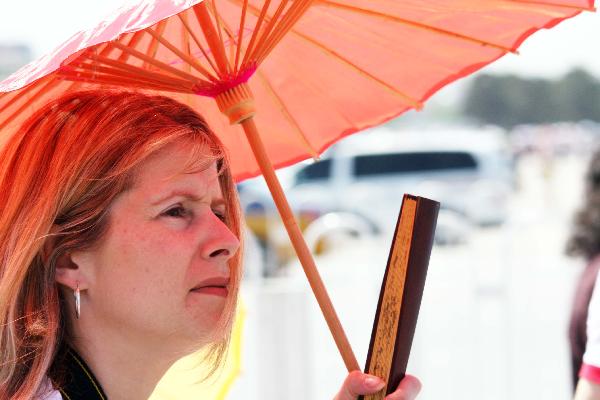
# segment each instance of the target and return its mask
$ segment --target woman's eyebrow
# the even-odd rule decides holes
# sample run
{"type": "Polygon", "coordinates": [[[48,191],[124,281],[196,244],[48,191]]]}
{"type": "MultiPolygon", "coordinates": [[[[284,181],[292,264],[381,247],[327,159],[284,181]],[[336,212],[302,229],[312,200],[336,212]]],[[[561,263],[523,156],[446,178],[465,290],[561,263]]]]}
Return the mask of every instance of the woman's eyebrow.
{"type": "MultiPolygon", "coordinates": [[[[174,190],[165,196],[151,202],[151,205],[157,205],[162,203],[174,197],[182,197],[189,201],[196,202],[200,202],[203,198],[198,196],[191,192],[184,190],[174,190]]],[[[215,198],[211,203],[212,206],[226,205],[226,201],[222,198],[215,198]]]]}
{"type": "Polygon", "coordinates": [[[158,199],[154,200],[151,201],[151,205],[157,205],[166,201],[174,197],[182,197],[188,200],[197,202],[201,200],[202,199],[195,194],[191,192],[183,190],[173,190],[166,195],[158,199]]]}

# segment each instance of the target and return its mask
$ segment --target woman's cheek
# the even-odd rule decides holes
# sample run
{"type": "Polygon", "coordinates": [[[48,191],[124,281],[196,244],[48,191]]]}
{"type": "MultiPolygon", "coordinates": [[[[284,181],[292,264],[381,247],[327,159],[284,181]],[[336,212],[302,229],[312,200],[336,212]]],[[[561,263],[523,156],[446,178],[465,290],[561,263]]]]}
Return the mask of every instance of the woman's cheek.
{"type": "Polygon", "coordinates": [[[127,223],[118,224],[112,232],[112,253],[113,264],[126,264],[128,269],[134,268],[140,272],[149,273],[158,268],[173,268],[188,259],[194,251],[195,245],[194,241],[197,235],[191,227],[184,227],[181,221],[171,221],[158,218],[145,223],[132,225],[127,223]]]}

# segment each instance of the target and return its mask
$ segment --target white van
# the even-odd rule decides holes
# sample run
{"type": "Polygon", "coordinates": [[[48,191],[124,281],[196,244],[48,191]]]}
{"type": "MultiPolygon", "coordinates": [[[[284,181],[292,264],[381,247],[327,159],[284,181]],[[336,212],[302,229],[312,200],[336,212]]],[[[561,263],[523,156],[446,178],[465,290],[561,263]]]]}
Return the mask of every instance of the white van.
{"type": "Polygon", "coordinates": [[[496,130],[466,131],[396,132],[380,129],[350,137],[335,146],[319,161],[297,167],[293,174],[291,185],[286,192],[295,210],[346,211],[361,215],[383,230],[392,229],[404,192],[440,200],[443,209],[452,210],[478,225],[500,224],[506,220],[508,198],[512,188],[512,174],[510,158],[503,133],[496,130]]]}
{"type": "MultiPolygon", "coordinates": [[[[303,228],[321,216],[336,213],[345,217],[328,219],[343,222],[343,230],[351,226],[369,227],[370,231],[390,236],[395,226],[403,195],[407,193],[431,198],[441,203],[441,216],[455,215],[466,224],[485,225],[501,224],[507,217],[507,206],[512,187],[512,175],[511,160],[503,131],[494,129],[466,130],[395,131],[379,128],[351,136],[337,143],[324,153],[319,161],[307,161],[278,171],[285,193],[303,228]]],[[[274,218],[275,210],[263,180],[259,178],[240,184],[241,200],[251,224],[265,229],[277,229],[278,218],[274,218]],[[271,223],[259,225],[253,215],[258,205],[271,223]]],[[[283,229],[278,229],[275,248],[287,242],[283,229]]],[[[438,230],[444,229],[440,220],[438,230]]]]}

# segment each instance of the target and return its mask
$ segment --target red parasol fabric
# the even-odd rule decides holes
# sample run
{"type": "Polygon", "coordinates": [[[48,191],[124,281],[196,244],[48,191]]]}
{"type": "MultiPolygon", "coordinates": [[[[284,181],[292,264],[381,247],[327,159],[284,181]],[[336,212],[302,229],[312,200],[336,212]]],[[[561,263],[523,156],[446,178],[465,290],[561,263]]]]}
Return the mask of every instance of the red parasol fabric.
{"type": "MultiPolygon", "coordinates": [[[[310,157],[315,157],[332,143],[344,136],[388,120],[412,108],[419,108],[435,92],[447,84],[471,73],[509,52],[514,52],[524,39],[539,29],[551,27],[564,19],[593,8],[592,0],[516,1],[411,1],[377,0],[314,1],[286,34],[281,23],[291,5],[308,2],[222,0],[206,2],[210,11],[213,3],[222,20],[219,33],[232,64],[237,56],[237,75],[210,84],[204,94],[212,94],[254,75],[249,83],[258,112],[256,118],[269,157],[276,168],[310,157]],[[271,32],[271,36],[280,31],[286,37],[269,52],[265,47],[268,19],[287,2],[271,32]],[[246,10],[241,47],[238,38],[244,9],[246,10]],[[264,22],[256,29],[264,5],[268,5],[264,22]],[[255,32],[260,33],[254,41],[251,52],[247,48],[255,32]]],[[[197,78],[210,81],[180,56],[154,38],[151,31],[188,55],[213,76],[215,62],[191,6],[200,1],[149,1],[121,10],[87,31],[77,33],[53,52],[21,69],[0,83],[0,92],[8,92],[0,97],[0,128],[4,137],[28,115],[30,110],[62,92],[84,88],[83,79],[101,83],[116,83],[109,68],[118,68],[93,55],[123,62],[176,80],[173,84],[189,84],[184,88],[169,88],[174,91],[193,94],[197,78]],[[116,44],[130,48],[185,73],[181,76],[119,49],[116,44]],[[79,70],[79,82],[61,80],[72,75],[79,70]]],[[[235,176],[240,179],[258,175],[260,170],[245,140],[241,140],[238,129],[228,124],[210,97],[172,94],[193,106],[207,118],[221,135],[231,153],[235,176]]],[[[142,87],[160,91],[161,86],[145,83],[142,87]]],[[[122,84],[128,87],[136,87],[130,79],[122,84]]]]}

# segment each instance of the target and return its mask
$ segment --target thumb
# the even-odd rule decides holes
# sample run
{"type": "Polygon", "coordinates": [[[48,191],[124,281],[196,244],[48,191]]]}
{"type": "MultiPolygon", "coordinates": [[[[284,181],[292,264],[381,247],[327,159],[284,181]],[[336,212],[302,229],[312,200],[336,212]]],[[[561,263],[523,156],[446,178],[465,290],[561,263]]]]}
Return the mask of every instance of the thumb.
{"type": "Polygon", "coordinates": [[[334,400],[356,400],[357,396],[367,394],[371,394],[377,392],[385,387],[385,383],[381,378],[360,372],[361,371],[353,371],[348,375],[334,400]]]}

